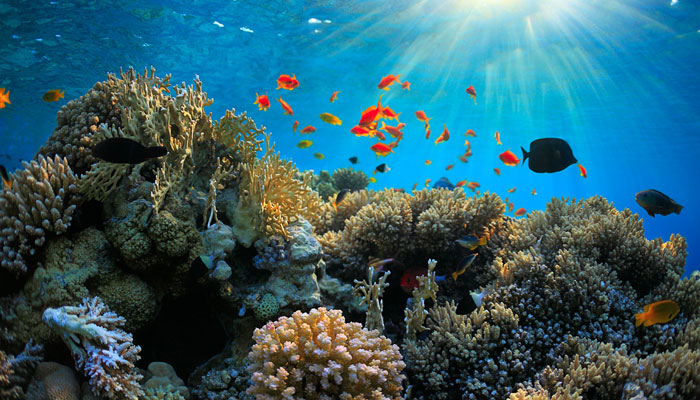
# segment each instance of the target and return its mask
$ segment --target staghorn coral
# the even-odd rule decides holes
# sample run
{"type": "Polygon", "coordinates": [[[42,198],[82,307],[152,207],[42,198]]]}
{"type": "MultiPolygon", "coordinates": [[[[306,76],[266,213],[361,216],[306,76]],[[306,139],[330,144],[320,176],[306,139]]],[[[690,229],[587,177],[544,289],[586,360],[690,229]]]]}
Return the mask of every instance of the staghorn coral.
{"type": "Polygon", "coordinates": [[[375,283],[373,280],[374,274],[374,267],[368,267],[367,280],[361,281],[355,280],[355,285],[352,293],[357,297],[361,299],[360,305],[366,305],[367,309],[365,324],[366,329],[371,330],[377,330],[380,334],[384,334],[384,323],[382,315],[383,307],[382,298],[385,288],[390,285],[386,281],[391,272],[387,271],[375,283]]]}
{"type": "Polygon", "coordinates": [[[308,314],[297,311],[290,317],[283,317],[256,330],[254,336],[255,342],[249,355],[250,363],[248,369],[252,374],[252,383],[247,392],[259,398],[304,398],[309,400],[335,398],[344,400],[379,399],[400,399],[404,364],[397,347],[376,331],[367,331],[358,323],[346,323],[340,310],[311,309],[308,314]]]}
{"type": "Polygon", "coordinates": [[[352,191],[359,191],[365,189],[369,183],[369,179],[363,171],[357,170],[350,167],[340,168],[333,171],[332,178],[333,184],[337,191],[345,189],[352,191]]]}
{"type": "Polygon", "coordinates": [[[125,319],[110,311],[102,302],[98,296],[91,299],[85,298],[80,306],[64,306],[57,309],[48,308],[44,311],[43,320],[51,328],[59,332],[72,354],[77,365],[90,379],[90,384],[94,392],[98,392],[110,399],[137,399],[144,394],[138,382],[142,377],[135,369],[134,364],[139,358],[140,347],[133,345],[132,336],[118,327],[125,323],[125,319]]]}
{"type": "Polygon", "coordinates": [[[0,397],[4,400],[21,400],[25,398],[25,389],[37,365],[43,359],[43,347],[35,344],[31,341],[28,341],[21,353],[16,356],[12,355],[7,355],[4,351],[0,350],[0,397]]]}
{"type": "Polygon", "coordinates": [[[13,183],[11,188],[0,193],[0,266],[17,276],[28,273],[33,268],[27,264],[27,257],[34,256],[36,252],[44,243],[48,234],[64,234],[69,227],[74,212],[81,199],[76,184],[76,178],[69,166],[67,160],[56,156],[52,159],[40,155],[36,161],[23,162],[24,169],[16,172],[13,177],[13,183]]]}

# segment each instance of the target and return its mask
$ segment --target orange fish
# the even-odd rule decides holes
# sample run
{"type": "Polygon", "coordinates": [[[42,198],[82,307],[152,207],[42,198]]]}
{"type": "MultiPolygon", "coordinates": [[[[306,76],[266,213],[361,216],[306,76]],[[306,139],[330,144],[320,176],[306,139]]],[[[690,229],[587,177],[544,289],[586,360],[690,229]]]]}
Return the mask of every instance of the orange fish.
{"type": "Polygon", "coordinates": [[[267,111],[267,110],[270,106],[270,102],[268,98],[267,94],[260,96],[256,92],[256,100],[253,104],[258,104],[259,108],[259,110],[267,111]]]}
{"type": "Polygon", "coordinates": [[[379,140],[382,141],[386,140],[386,139],[385,135],[381,132],[376,130],[371,130],[370,132],[370,136],[374,136],[375,137],[379,140]]]}
{"type": "Polygon", "coordinates": [[[405,127],[405,123],[400,123],[396,126],[390,126],[386,125],[382,120],[382,125],[379,129],[383,130],[388,133],[394,138],[400,139],[403,138],[403,132],[400,130],[405,127]]]}
{"type": "Polygon", "coordinates": [[[385,156],[389,154],[389,153],[393,153],[393,147],[387,145],[383,143],[376,143],[370,147],[371,150],[376,153],[377,157],[380,156],[385,156]]]}
{"type": "Polygon", "coordinates": [[[428,159],[425,161],[425,165],[431,165],[432,163],[432,161],[428,159]]]}
{"type": "Polygon", "coordinates": [[[376,183],[377,181],[375,177],[370,177],[369,179],[370,183],[376,183]]]}
{"type": "Polygon", "coordinates": [[[501,172],[499,168],[494,168],[494,171],[497,176],[500,176],[501,172]]]}
{"type": "Polygon", "coordinates": [[[497,146],[498,145],[502,145],[502,142],[500,140],[500,133],[497,131],[496,131],[494,136],[496,139],[497,146]]]}
{"type": "Polygon", "coordinates": [[[296,133],[297,129],[299,125],[299,122],[295,120],[295,121],[292,127],[294,133],[296,133]]]}
{"type": "Polygon", "coordinates": [[[433,118],[428,118],[423,110],[418,110],[420,111],[416,111],[415,114],[418,120],[426,124],[430,123],[428,121],[433,118]]]}
{"type": "Polygon", "coordinates": [[[532,195],[537,195],[537,193],[534,187],[531,192],[532,195]]]}
{"type": "Polygon", "coordinates": [[[404,81],[401,85],[403,89],[410,90],[410,85],[412,84],[408,81],[404,81]]]}
{"type": "Polygon", "coordinates": [[[473,191],[477,188],[481,186],[480,185],[478,182],[469,182],[467,185],[467,187],[473,191]]]}
{"type": "Polygon", "coordinates": [[[578,166],[580,170],[580,176],[584,176],[582,177],[587,178],[587,172],[585,168],[579,162],[578,166]]]}
{"type": "MultiPolygon", "coordinates": [[[[514,204],[511,202],[509,202],[508,205],[508,212],[512,212],[514,208],[514,204]]],[[[507,200],[506,201],[507,203],[507,200]]]]}
{"type": "Polygon", "coordinates": [[[507,190],[508,193],[514,193],[516,191],[516,187],[514,187],[512,188],[507,190]]]}
{"type": "Polygon", "coordinates": [[[359,137],[360,136],[369,136],[371,135],[371,131],[365,128],[358,125],[357,125],[350,130],[350,131],[359,137]]]}
{"type": "Polygon", "coordinates": [[[525,208],[519,208],[519,209],[515,211],[514,215],[515,217],[519,217],[525,215],[526,213],[526,212],[525,208]]]}
{"type": "Polygon", "coordinates": [[[509,166],[517,166],[520,160],[516,157],[514,153],[512,153],[509,149],[499,155],[499,159],[506,165],[509,166]]]}
{"type": "Polygon", "coordinates": [[[456,164],[450,164],[448,165],[447,165],[445,169],[447,170],[451,170],[454,166],[456,164]]]}
{"type": "Polygon", "coordinates": [[[415,182],[412,187],[412,190],[415,190],[418,184],[419,183],[415,182]]]}
{"type": "Polygon", "coordinates": [[[341,91],[334,91],[331,96],[329,100],[332,104],[337,98],[337,94],[341,91]]]}
{"type": "Polygon", "coordinates": [[[435,140],[435,145],[447,141],[449,138],[449,132],[447,129],[445,124],[442,125],[444,125],[444,129],[442,134],[435,140]]]}
{"type": "Polygon", "coordinates": [[[431,135],[431,130],[429,129],[428,128],[425,132],[425,138],[428,139],[429,139],[430,133],[431,135]]]}
{"type": "Polygon", "coordinates": [[[428,187],[431,181],[431,179],[429,178],[425,180],[425,187],[428,187]]]}
{"type": "Polygon", "coordinates": [[[302,134],[310,134],[315,132],[316,130],[316,128],[311,125],[309,125],[305,127],[299,132],[302,134]]]}
{"type": "Polygon", "coordinates": [[[11,104],[9,97],[10,91],[5,89],[6,88],[0,88],[0,109],[4,108],[6,103],[7,104],[11,104]]]}
{"type": "Polygon", "coordinates": [[[400,74],[396,75],[389,74],[381,79],[381,80],[377,87],[378,89],[389,90],[389,86],[390,86],[395,82],[401,84],[401,83],[398,78],[402,75],[400,74]]]}
{"type": "Polygon", "coordinates": [[[278,85],[276,89],[278,89],[282,88],[288,90],[292,90],[300,85],[295,75],[290,76],[288,75],[281,75],[277,80],[277,85],[278,85]]]}
{"type": "Polygon", "coordinates": [[[635,327],[644,324],[645,327],[660,323],[667,323],[676,317],[680,311],[679,307],[673,300],[664,300],[656,302],[643,306],[643,313],[639,313],[635,314],[635,327]]]}
{"type": "Polygon", "coordinates": [[[477,104],[476,101],[476,94],[475,90],[471,84],[466,90],[466,91],[474,101],[475,105],[477,104]]]}
{"type": "Polygon", "coordinates": [[[461,155],[457,157],[459,158],[459,160],[464,163],[467,163],[468,161],[468,157],[464,156],[465,155],[461,155]]]}
{"type": "Polygon", "coordinates": [[[281,105],[285,112],[284,114],[287,115],[293,115],[293,111],[291,107],[285,101],[280,98],[276,100],[281,104],[281,105]]]}
{"type": "Polygon", "coordinates": [[[471,147],[471,142],[470,144],[469,140],[465,140],[464,146],[467,146],[468,149],[472,148],[471,147]]]}
{"type": "Polygon", "coordinates": [[[377,106],[371,106],[366,110],[362,112],[360,122],[357,124],[361,126],[367,125],[374,121],[379,118],[377,118],[379,114],[383,109],[381,105],[381,95],[377,106]]]}
{"type": "Polygon", "coordinates": [[[464,186],[467,182],[467,180],[463,180],[458,182],[455,184],[455,187],[460,187],[464,186]]]}
{"type": "Polygon", "coordinates": [[[381,117],[389,119],[395,119],[398,123],[398,118],[400,114],[401,113],[396,113],[389,107],[387,106],[382,109],[380,113],[381,117]]]}
{"type": "Polygon", "coordinates": [[[54,89],[46,92],[42,97],[42,99],[46,102],[53,102],[57,101],[62,98],[64,98],[65,92],[60,89],[54,89]]]}
{"type": "Polygon", "coordinates": [[[471,137],[476,137],[476,134],[474,130],[468,129],[465,134],[466,136],[471,137]]]}

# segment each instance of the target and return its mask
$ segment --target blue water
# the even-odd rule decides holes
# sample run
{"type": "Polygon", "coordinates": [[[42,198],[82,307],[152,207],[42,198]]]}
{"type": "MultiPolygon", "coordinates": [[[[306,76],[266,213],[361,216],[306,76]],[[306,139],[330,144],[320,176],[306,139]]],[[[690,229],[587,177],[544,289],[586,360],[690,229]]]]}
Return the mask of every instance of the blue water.
{"type": "Polygon", "coordinates": [[[133,1],[58,1],[5,1],[0,4],[0,87],[9,88],[12,103],[0,111],[1,163],[12,169],[20,166],[19,159],[30,159],[55,127],[55,115],[62,104],[87,92],[93,84],[121,68],[155,66],[159,75],[173,74],[172,82],[191,81],[198,74],[214,103],[209,109],[217,119],[229,108],[245,111],[272,133],[277,149],[302,169],[329,170],[349,165],[348,156],[359,156],[361,169],[369,173],[383,161],[391,167],[371,188],[424,186],[424,180],[447,176],[453,183],[464,179],[480,182],[481,188],[509,198],[517,208],[542,209],[551,197],[585,198],[599,193],[620,208],[628,208],[642,215],[648,238],[680,233],[689,243],[688,271],[700,268],[700,216],[696,173],[700,140],[700,7],[697,1],[586,0],[314,1],[175,1],[142,3],[133,1]],[[584,180],[575,165],[557,174],[536,174],[526,168],[503,166],[497,156],[509,148],[520,157],[520,148],[541,137],[564,137],[589,175],[584,180]],[[348,130],[359,120],[360,110],[374,104],[383,92],[382,102],[400,113],[405,126],[404,139],[390,156],[377,160],[369,148],[376,141],[353,136],[348,130]],[[685,207],[680,215],[649,217],[634,201],[634,193],[649,188],[660,189],[685,207]],[[305,150],[294,147],[301,137],[291,132],[294,119],[303,127],[312,123],[319,131],[303,138],[315,141],[305,150]],[[410,92],[395,85],[387,92],[376,89],[381,77],[396,73],[412,83],[410,92]],[[278,75],[295,73],[301,85],[293,91],[275,90],[278,75]],[[413,112],[423,109],[431,119],[432,139],[427,142],[413,112]],[[473,155],[465,165],[456,158],[464,152],[464,133],[469,128],[479,135],[471,139],[473,155]],[[40,98],[47,89],[65,88],[66,100],[45,104],[40,98]],[[255,93],[269,93],[272,106],[266,113],[254,107],[255,93]],[[343,120],[342,126],[330,126],[317,119],[321,112],[331,112],[343,120]],[[285,116],[275,99],[280,95],[294,108],[295,116],[285,116]],[[449,142],[433,145],[444,123],[452,133],[449,142]],[[464,90],[473,84],[478,94],[476,106],[464,90]],[[327,100],[336,89],[341,92],[333,105],[327,100]],[[494,131],[500,131],[503,145],[495,144],[494,131]],[[314,152],[323,152],[325,160],[314,159],[314,152]],[[501,177],[494,174],[493,167],[501,168],[501,177]]]}

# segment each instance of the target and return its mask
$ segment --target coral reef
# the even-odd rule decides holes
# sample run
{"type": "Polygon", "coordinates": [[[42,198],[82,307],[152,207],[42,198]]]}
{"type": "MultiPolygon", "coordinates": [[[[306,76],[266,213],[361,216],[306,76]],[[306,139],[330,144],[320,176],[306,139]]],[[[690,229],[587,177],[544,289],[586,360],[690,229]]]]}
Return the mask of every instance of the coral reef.
{"type": "Polygon", "coordinates": [[[333,171],[332,178],[334,187],[339,191],[346,189],[353,191],[359,191],[365,189],[369,183],[369,178],[363,171],[357,170],[350,167],[340,168],[333,171]]]}
{"type": "Polygon", "coordinates": [[[134,369],[134,364],[139,358],[140,347],[133,345],[132,336],[119,328],[126,320],[109,310],[97,296],[91,299],[85,298],[80,306],[66,306],[56,309],[48,308],[44,311],[43,320],[49,326],[59,332],[74,357],[76,364],[89,378],[93,392],[98,392],[110,399],[126,398],[136,400],[144,394],[138,382],[143,377],[134,369]]]}
{"type": "Polygon", "coordinates": [[[358,323],[346,323],[340,310],[313,309],[308,313],[296,312],[290,317],[281,317],[278,321],[269,323],[262,328],[256,329],[254,337],[256,341],[250,353],[250,364],[248,368],[252,373],[252,383],[247,393],[260,398],[290,398],[321,399],[328,398],[347,399],[398,399],[402,390],[404,364],[398,348],[376,331],[367,331],[358,323]]]}
{"type": "Polygon", "coordinates": [[[12,187],[0,192],[0,261],[0,266],[16,275],[26,274],[30,269],[25,258],[34,256],[37,250],[44,244],[47,234],[64,234],[70,225],[73,213],[81,199],[76,184],[76,178],[69,166],[67,160],[56,156],[52,159],[39,156],[36,161],[23,162],[24,169],[14,173],[12,187]]]}
{"type": "Polygon", "coordinates": [[[30,341],[25,346],[21,353],[16,356],[7,354],[0,349],[0,398],[10,400],[23,400],[26,394],[25,390],[35,369],[43,357],[43,348],[30,341]]]}
{"type": "Polygon", "coordinates": [[[80,397],[80,385],[75,371],[69,367],[53,362],[41,362],[37,367],[27,392],[27,400],[78,400],[80,397]]]}

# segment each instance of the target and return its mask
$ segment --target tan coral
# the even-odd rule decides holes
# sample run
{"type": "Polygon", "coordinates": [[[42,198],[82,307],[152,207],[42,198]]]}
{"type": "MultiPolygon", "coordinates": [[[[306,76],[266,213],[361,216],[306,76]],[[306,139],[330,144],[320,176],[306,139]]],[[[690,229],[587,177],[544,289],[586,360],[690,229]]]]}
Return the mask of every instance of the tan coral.
{"type": "Polygon", "coordinates": [[[27,273],[31,267],[27,265],[27,257],[33,256],[44,243],[48,234],[63,234],[69,228],[74,211],[81,200],[76,183],[76,178],[70,168],[66,159],[58,157],[46,158],[40,155],[36,161],[23,162],[24,169],[16,172],[13,176],[12,189],[0,191],[0,247],[1,267],[9,270],[16,275],[27,273]]]}

